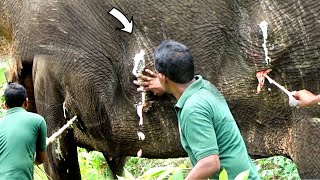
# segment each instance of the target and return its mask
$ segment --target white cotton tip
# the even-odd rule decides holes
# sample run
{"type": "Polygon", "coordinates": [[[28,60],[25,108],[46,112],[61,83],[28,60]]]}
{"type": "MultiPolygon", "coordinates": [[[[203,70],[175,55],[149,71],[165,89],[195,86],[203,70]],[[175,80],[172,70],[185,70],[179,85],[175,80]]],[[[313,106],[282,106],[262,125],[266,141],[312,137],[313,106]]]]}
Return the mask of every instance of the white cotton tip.
{"type": "Polygon", "coordinates": [[[299,102],[299,101],[294,98],[293,96],[289,96],[289,106],[294,107],[298,106],[299,102]]]}
{"type": "Polygon", "coordinates": [[[138,135],[139,140],[143,140],[142,141],[145,139],[145,135],[141,132],[136,133],[138,134],[138,135]]]}

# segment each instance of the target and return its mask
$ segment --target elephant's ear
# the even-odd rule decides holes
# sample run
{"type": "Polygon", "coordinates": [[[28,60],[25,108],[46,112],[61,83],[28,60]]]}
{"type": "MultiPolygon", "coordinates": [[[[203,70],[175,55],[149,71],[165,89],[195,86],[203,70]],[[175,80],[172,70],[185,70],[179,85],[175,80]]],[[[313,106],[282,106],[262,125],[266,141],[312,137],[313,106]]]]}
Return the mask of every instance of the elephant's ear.
{"type": "Polygon", "coordinates": [[[17,59],[13,57],[15,56],[12,56],[5,59],[7,65],[5,73],[5,75],[7,82],[21,82],[21,78],[20,80],[19,76],[21,73],[21,69],[22,71],[23,67],[20,60],[15,60],[17,59]]]}

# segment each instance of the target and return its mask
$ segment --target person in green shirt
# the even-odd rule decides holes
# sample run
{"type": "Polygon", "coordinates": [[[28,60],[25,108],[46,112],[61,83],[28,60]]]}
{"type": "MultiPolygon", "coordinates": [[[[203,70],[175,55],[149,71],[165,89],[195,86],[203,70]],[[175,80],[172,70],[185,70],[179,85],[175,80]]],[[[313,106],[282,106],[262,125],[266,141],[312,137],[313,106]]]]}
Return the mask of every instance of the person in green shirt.
{"type": "Polygon", "coordinates": [[[26,111],[28,103],[26,96],[26,90],[23,86],[16,83],[9,83],[4,93],[5,99],[5,106],[7,109],[5,116],[0,121],[0,180],[18,179],[21,180],[29,180],[33,179],[34,164],[42,164],[46,158],[46,145],[47,129],[45,121],[43,117],[37,114],[26,111]]]}
{"type": "Polygon", "coordinates": [[[175,107],[178,119],[181,143],[188,155],[194,167],[185,179],[204,179],[209,178],[218,179],[221,170],[226,169],[229,179],[234,179],[240,173],[250,169],[249,179],[260,179],[255,166],[252,161],[247,152],[245,144],[234,119],[224,98],[214,85],[208,81],[203,79],[199,74],[195,76],[193,58],[188,48],[184,45],[178,42],[170,40],[166,40],[157,47],[154,53],[155,65],[156,73],[146,69],[148,76],[143,75],[139,77],[141,81],[134,81],[135,84],[144,86],[144,90],[151,91],[157,95],[161,95],[165,93],[170,93],[178,100],[175,107]]]}

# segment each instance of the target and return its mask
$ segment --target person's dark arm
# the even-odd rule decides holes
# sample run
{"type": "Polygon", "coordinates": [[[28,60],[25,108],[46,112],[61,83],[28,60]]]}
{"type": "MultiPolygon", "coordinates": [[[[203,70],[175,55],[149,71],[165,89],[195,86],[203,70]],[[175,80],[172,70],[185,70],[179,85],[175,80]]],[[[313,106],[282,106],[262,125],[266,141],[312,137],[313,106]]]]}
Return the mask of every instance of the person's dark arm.
{"type": "Polygon", "coordinates": [[[187,180],[198,179],[204,179],[212,177],[215,174],[220,171],[220,163],[219,156],[215,154],[216,155],[211,155],[202,159],[196,164],[188,175],[185,179],[187,180]]]}
{"type": "Polygon", "coordinates": [[[36,148],[36,154],[35,161],[34,163],[38,165],[38,164],[42,164],[46,159],[46,144],[47,132],[47,128],[46,124],[44,120],[42,120],[42,122],[40,124],[38,134],[36,148]]]}

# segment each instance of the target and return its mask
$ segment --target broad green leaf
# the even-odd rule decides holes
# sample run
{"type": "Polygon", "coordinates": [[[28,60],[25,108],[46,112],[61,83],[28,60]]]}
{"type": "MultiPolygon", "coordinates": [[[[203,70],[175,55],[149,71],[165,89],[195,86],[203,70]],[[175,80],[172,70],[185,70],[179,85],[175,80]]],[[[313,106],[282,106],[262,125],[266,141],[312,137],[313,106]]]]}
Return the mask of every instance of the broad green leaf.
{"type": "Polygon", "coordinates": [[[184,179],[184,175],[183,174],[182,169],[178,168],[177,167],[173,174],[169,179],[172,180],[183,180],[184,179]]]}
{"type": "Polygon", "coordinates": [[[173,167],[171,168],[169,168],[161,174],[159,176],[157,179],[157,180],[161,180],[168,177],[170,173],[171,174],[172,173],[177,169],[173,167]]]}
{"type": "Polygon", "coordinates": [[[251,170],[247,170],[243,172],[242,172],[236,176],[235,180],[248,180],[249,175],[250,171],[251,170]]]}
{"type": "Polygon", "coordinates": [[[226,170],[224,169],[220,172],[219,176],[219,180],[228,180],[228,175],[226,170]]]}
{"type": "Polygon", "coordinates": [[[150,169],[142,175],[143,180],[144,179],[148,179],[157,177],[163,173],[169,168],[167,167],[154,167],[156,168],[152,168],[150,169]]]}
{"type": "Polygon", "coordinates": [[[125,168],[124,167],[124,171],[125,179],[128,180],[135,180],[134,176],[125,168]]]}

